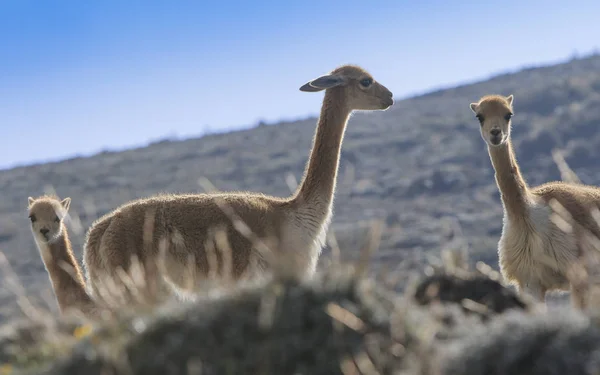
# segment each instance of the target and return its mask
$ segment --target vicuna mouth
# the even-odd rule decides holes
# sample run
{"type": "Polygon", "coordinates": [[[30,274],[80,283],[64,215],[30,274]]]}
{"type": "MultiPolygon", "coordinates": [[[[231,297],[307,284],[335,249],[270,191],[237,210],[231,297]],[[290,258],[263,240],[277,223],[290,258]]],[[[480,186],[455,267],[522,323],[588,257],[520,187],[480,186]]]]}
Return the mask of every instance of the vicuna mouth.
{"type": "Polygon", "coordinates": [[[386,109],[390,107],[394,104],[394,102],[393,98],[390,98],[383,101],[383,108],[386,109]]]}
{"type": "Polygon", "coordinates": [[[497,135],[499,136],[490,136],[490,140],[489,138],[491,144],[496,146],[501,144],[502,140],[502,135],[497,135]]]}

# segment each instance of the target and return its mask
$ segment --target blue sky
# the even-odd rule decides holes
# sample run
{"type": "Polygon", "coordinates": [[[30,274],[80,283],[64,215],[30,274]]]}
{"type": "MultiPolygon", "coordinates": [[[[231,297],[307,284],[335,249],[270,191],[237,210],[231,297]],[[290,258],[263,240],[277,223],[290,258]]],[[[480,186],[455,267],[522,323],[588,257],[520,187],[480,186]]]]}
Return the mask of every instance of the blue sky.
{"type": "Polygon", "coordinates": [[[318,112],[322,95],[299,92],[301,84],[344,63],[356,63],[366,68],[401,98],[436,88],[480,79],[525,65],[554,62],[567,59],[575,51],[587,54],[600,46],[600,1],[513,0],[470,2],[460,0],[366,1],[344,0],[203,1],[107,0],[98,1],[0,0],[0,168],[95,153],[104,149],[122,149],[169,136],[182,138],[201,135],[205,130],[221,131],[253,125],[259,120],[273,121],[304,117],[318,112]]]}

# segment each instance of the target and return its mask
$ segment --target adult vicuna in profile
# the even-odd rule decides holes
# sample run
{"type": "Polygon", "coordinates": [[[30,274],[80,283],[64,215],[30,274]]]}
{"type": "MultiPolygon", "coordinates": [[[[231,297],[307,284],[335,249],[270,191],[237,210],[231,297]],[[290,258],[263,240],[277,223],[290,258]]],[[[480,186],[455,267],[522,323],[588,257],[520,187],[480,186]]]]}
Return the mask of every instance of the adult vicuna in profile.
{"type": "Polygon", "coordinates": [[[61,314],[64,314],[71,310],[79,310],[86,314],[96,313],[96,305],[86,292],[83,276],[72,250],[71,244],[64,221],[70,207],[71,199],[67,198],[61,200],[52,196],[43,196],[36,199],[28,197],[28,210],[32,233],[49,276],[61,314]]]}
{"type": "Polygon", "coordinates": [[[519,291],[529,294],[539,301],[545,301],[546,292],[553,290],[571,290],[572,305],[585,309],[587,296],[586,285],[575,282],[570,272],[575,266],[580,266],[585,253],[590,250],[594,251],[590,238],[600,237],[600,230],[591,210],[600,207],[600,188],[581,184],[558,181],[545,183],[536,187],[529,187],[519,169],[511,140],[511,121],[513,114],[513,96],[486,95],[476,103],[471,103],[470,107],[480,122],[481,134],[487,144],[504,210],[503,228],[498,247],[500,271],[505,279],[516,286],[519,291]]]}
{"type": "Polygon", "coordinates": [[[164,280],[179,293],[196,290],[209,280],[222,280],[225,268],[233,280],[250,280],[260,277],[277,264],[285,263],[294,278],[309,278],[315,271],[331,218],[341,146],[348,119],[353,111],[366,110],[384,110],[393,105],[392,92],[374,80],[370,74],[358,66],[345,65],[302,86],[300,90],[306,92],[325,91],[322,107],[311,153],[301,184],[291,197],[281,198],[246,192],[213,193],[180,195],[162,195],[136,200],[123,205],[95,222],[86,237],[84,260],[87,275],[93,291],[104,274],[114,278],[116,269],[121,267],[127,270],[131,265],[131,257],[135,256],[144,266],[147,280],[164,280]],[[258,239],[270,239],[270,251],[259,250],[255,242],[240,232],[230,214],[224,211],[224,206],[231,210],[258,239]],[[220,228],[227,237],[229,252],[214,251],[215,228],[220,228]],[[161,265],[162,276],[157,274],[156,262],[161,265]]]}

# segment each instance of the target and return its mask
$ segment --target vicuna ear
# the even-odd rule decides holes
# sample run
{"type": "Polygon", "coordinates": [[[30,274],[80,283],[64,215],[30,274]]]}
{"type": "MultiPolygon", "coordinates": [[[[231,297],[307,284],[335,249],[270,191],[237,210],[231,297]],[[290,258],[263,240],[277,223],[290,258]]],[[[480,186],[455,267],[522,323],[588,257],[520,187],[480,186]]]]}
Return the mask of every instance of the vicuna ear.
{"type": "Polygon", "coordinates": [[[471,110],[475,113],[477,113],[478,105],[477,103],[471,103],[470,106],[471,110]]]}
{"type": "Polygon", "coordinates": [[[300,88],[300,91],[309,92],[317,92],[326,89],[338,86],[346,82],[342,77],[334,75],[325,75],[327,76],[322,76],[311,81],[307,83],[300,88]]]}
{"type": "Polygon", "coordinates": [[[70,197],[67,197],[60,202],[62,206],[65,210],[66,211],[68,211],[69,207],[70,207],[71,199],[70,197]]]}
{"type": "Polygon", "coordinates": [[[28,204],[31,206],[34,202],[35,201],[34,198],[30,197],[28,197],[28,204]]]}
{"type": "Polygon", "coordinates": [[[511,95],[507,96],[506,99],[508,103],[508,104],[512,106],[514,97],[512,93],[511,95]]]}

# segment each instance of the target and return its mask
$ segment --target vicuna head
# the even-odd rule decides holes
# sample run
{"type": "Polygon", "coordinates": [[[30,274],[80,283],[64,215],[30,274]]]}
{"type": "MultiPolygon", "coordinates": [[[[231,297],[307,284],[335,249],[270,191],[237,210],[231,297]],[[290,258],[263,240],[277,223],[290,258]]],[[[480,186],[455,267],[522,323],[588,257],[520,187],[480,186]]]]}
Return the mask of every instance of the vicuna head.
{"type": "Polygon", "coordinates": [[[56,240],[62,234],[62,223],[67,214],[70,205],[71,199],[67,198],[61,201],[57,199],[49,197],[42,197],[35,199],[29,196],[28,200],[29,206],[28,205],[29,218],[31,222],[31,229],[34,236],[41,242],[46,242],[50,243],[56,240]]]}
{"type": "Polygon", "coordinates": [[[351,65],[345,65],[336,69],[329,74],[322,76],[311,81],[302,86],[300,90],[306,92],[316,92],[324,90],[334,90],[340,92],[346,99],[349,109],[354,110],[385,110],[394,104],[393,95],[386,87],[375,81],[371,75],[363,69],[357,66],[351,65]]]}
{"type": "Polygon", "coordinates": [[[488,145],[494,147],[504,144],[510,136],[510,127],[513,114],[512,106],[513,102],[513,94],[506,97],[498,95],[488,95],[481,98],[479,102],[470,104],[470,108],[476,115],[481,127],[481,135],[488,145]]]}

